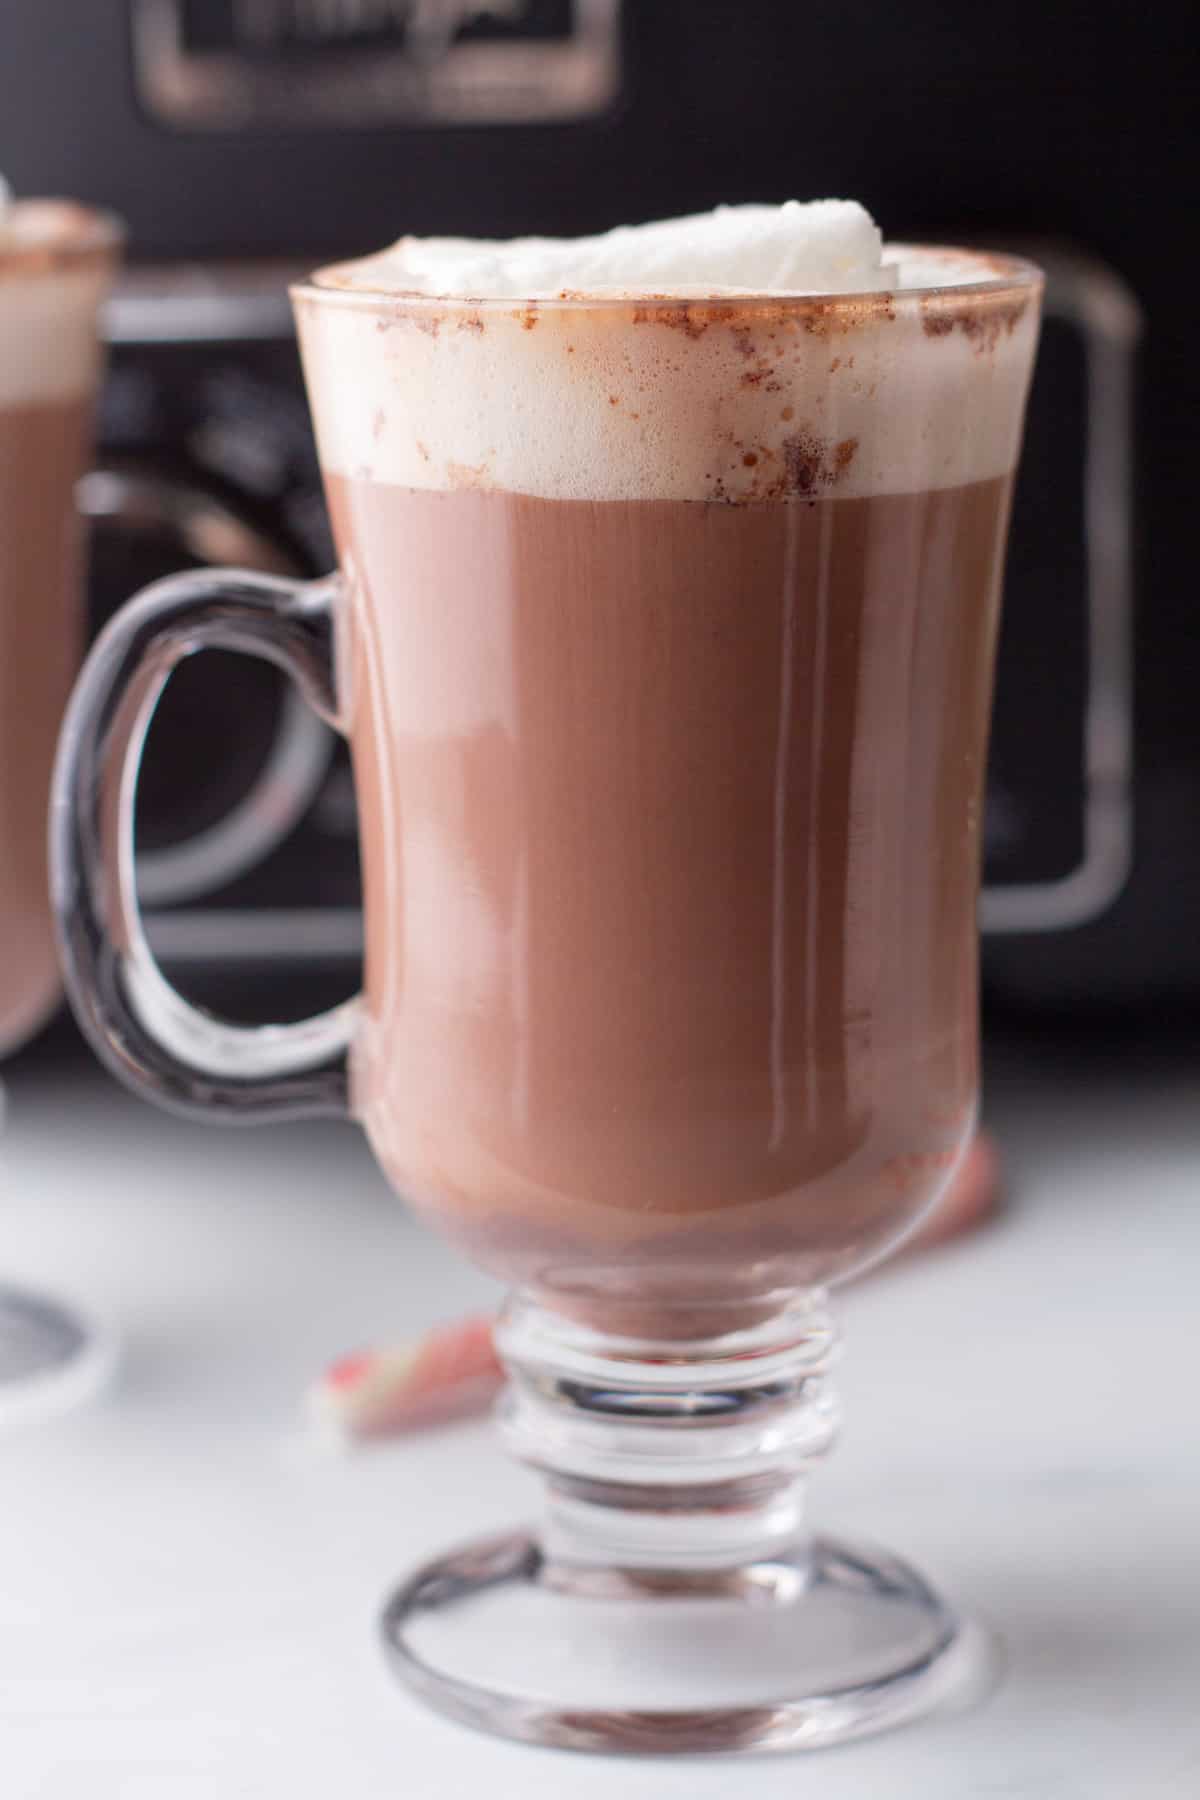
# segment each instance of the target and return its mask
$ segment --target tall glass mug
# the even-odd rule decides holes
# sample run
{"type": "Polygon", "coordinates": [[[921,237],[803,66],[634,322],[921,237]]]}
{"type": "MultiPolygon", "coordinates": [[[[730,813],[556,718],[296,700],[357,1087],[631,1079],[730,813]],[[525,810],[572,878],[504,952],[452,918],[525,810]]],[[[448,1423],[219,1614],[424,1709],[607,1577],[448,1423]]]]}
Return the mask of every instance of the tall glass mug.
{"type": "MultiPolygon", "coordinates": [[[[46,870],[46,818],[56,739],[83,647],[81,533],[73,495],[90,453],[93,402],[101,369],[97,319],[119,255],[119,232],[113,220],[68,202],[31,200],[10,205],[0,182],[0,1062],[23,1044],[60,1002],[61,988],[46,870]]],[[[0,1285],[0,1420],[77,1390],[97,1373],[99,1352],[81,1321],[43,1297],[0,1285]]]]}
{"type": "Polygon", "coordinates": [[[499,1413],[508,1445],[545,1480],[543,1525],[456,1550],[414,1574],[387,1605],[383,1633],[398,1672],[445,1712],[506,1734],[555,1744],[650,1751],[782,1747],[839,1741],[922,1712],[976,1673],[974,1636],[910,1567],[805,1531],[802,1487],[838,1429],[825,1287],[886,1253],[942,1193],[972,1132],[977,1092],[976,900],[990,688],[1010,493],[1037,333],[1040,274],[1009,257],[902,251],[924,285],[844,297],[450,302],[373,290],[357,266],[323,271],[293,296],[341,567],[316,585],[207,571],[158,583],[126,608],[93,650],[64,730],[54,805],[55,896],[72,999],[95,1047],[124,1080],[179,1112],[236,1121],[351,1110],[397,1191],[514,1292],[497,1332],[510,1383],[499,1413]],[[135,906],[131,822],[138,757],[158,693],[178,659],[209,645],[270,658],[351,741],[365,891],[365,986],[356,1001],[299,1025],[248,1029],[202,1016],[168,986],[150,958],[135,906]]]}

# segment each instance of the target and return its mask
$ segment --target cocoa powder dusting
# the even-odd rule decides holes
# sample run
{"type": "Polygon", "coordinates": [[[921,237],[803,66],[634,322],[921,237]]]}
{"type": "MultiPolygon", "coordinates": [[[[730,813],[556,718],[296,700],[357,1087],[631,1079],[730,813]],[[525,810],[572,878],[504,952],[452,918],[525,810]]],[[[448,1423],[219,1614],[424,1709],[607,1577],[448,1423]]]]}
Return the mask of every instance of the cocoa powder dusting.
{"type": "Polygon", "coordinates": [[[758,470],[749,489],[740,487],[736,496],[729,496],[723,482],[719,481],[713,487],[711,497],[745,502],[812,499],[834,490],[851,465],[859,447],[857,438],[846,438],[833,444],[809,429],[792,434],[783,440],[781,457],[767,446],[745,452],[740,459],[745,468],[758,470]]]}
{"type": "Polygon", "coordinates": [[[679,331],[691,340],[701,337],[711,325],[727,324],[737,316],[737,309],[733,306],[708,302],[681,302],[676,304],[639,304],[634,306],[631,317],[633,324],[655,324],[679,331]]]}
{"type": "Polygon", "coordinates": [[[894,298],[889,294],[880,293],[870,297],[869,301],[854,302],[839,298],[821,302],[807,301],[801,320],[805,333],[820,338],[829,338],[847,335],[858,330],[878,325],[882,321],[894,321],[896,316],[894,298]]]}
{"type": "Polygon", "coordinates": [[[782,385],[772,364],[761,359],[754,368],[744,371],[740,379],[740,384],[751,389],[761,389],[765,394],[781,391],[782,385]]]}
{"type": "Polygon", "coordinates": [[[1010,337],[1028,308],[1028,296],[1016,300],[983,308],[976,305],[948,306],[935,302],[926,302],[923,307],[923,330],[929,338],[945,337],[957,330],[961,331],[979,355],[993,351],[1003,333],[1010,337]]]}
{"type": "Polygon", "coordinates": [[[479,489],[487,486],[489,472],[485,464],[470,465],[448,460],[446,467],[446,473],[450,487],[454,489],[479,489]]]}
{"type": "Polygon", "coordinates": [[[796,434],[785,439],[783,443],[784,469],[784,493],[807,495],[817,483],[824,462],[823,449],[819,440],[808,434],[796,434]]]}

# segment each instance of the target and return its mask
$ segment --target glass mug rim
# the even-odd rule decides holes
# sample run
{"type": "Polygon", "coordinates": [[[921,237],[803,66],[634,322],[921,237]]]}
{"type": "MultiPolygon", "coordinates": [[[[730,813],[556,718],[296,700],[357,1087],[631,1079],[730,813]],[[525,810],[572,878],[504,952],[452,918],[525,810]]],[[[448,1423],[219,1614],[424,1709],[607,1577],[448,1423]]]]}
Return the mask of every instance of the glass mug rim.
{"type": "Polygon", "coordinates": [[[288,288],[293,302],[393,315],[447,313],[455,316],[554,313],[628,314],[631,308],[653,317],[684,312],[699,324],[735,322],[742,317],[781,317],[865,324],[919,311],[927,315],[950,314],[961,308],[999,310],[1034,296],[1044,287],[1044,272],[1038,264],[1018,255],[951,246],[888,241],[884,249],[893,255],[956,265],[977,264],[983,272],[977,280],[803,295],[731,290],[726,293],[563,292],[549,296],[442,296],[370,285],[349,287],[339,279],[343,270],[360,265],[360,259],[322,265],[288,288]]]}
{"type": "Polygon", "coordinates": [[[45,208],[61,214],[64,229],[59,233],[33,238],[7,238],[0,231],[0,283],[11,278],[46,278],[96,262],[107,261],[119,255],[127,240],[127,229],[122,219],[113,211],[59,198],[30,197],[13,202],[13,210],[29,207],[45,208]]]}

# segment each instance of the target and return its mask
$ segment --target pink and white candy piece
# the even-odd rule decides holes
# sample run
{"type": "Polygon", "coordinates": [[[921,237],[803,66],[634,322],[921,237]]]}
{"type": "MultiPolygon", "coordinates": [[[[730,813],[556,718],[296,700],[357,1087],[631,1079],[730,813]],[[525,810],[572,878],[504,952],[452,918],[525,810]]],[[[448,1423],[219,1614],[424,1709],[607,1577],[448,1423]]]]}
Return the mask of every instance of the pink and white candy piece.
{"type": "Polygon", "coordinates": [[[310,1411],[319,1425],[341,1437],[355,1439],[375,1437],[482,1409],[498,1390],[504,1377],[493,1343],[491,1317],[479,1316],[437,1327],[412,1342],[351,1353],[337,1359],[310,1392],[310,1411]]]}

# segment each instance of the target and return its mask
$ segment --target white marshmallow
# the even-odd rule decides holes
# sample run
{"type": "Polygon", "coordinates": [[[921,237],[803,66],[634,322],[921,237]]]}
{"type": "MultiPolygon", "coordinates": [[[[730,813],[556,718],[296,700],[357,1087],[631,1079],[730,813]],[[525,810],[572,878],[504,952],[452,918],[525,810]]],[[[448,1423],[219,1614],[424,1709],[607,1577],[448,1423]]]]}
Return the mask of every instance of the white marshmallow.
{"type": "Polygon", "coordinates": [[[547,299],[566,291],[576,294],[665,294],[674,296],[758,293],[819,294],[877,290],[885,285],[880,231],[858,202],[832,200],[801,204],[793,200],[781,206],[744,205],[648,224],[618,227],[600,236],[568,239],[530,237],[501,241],[454,238],[404,238],[380,255],[341,267],[333,276],[340,284],[446,297],[547,299]]]}
{"type": "Polygon", "coordinates": [[[828,492],[849,496],[945,487],[1006,473],[1015,465],[1036,327],[1035,292],[1008,292],[994,260],[978,254],[885,249],[868,214],[852,201],[744,207],[577,240],[405,240],[380,256],[322,271],[296,303],[321,458],[327,471],[419,488],[491,487],[551,498],[746,500],[828,492]],[[991,296],[945,296],[944,290],[981,281],[991,296]],[[598,297],[595,305],[558,302],[563,293],[598,297]],[[865,298],[806,302],[802,296],[850,294],[865,298]]]}

